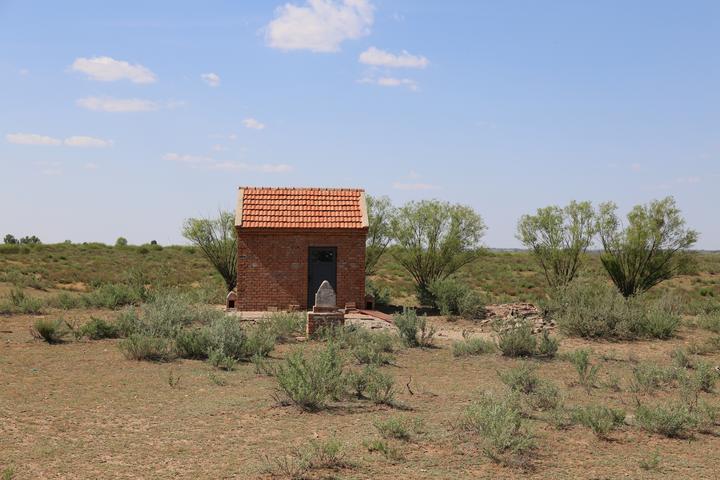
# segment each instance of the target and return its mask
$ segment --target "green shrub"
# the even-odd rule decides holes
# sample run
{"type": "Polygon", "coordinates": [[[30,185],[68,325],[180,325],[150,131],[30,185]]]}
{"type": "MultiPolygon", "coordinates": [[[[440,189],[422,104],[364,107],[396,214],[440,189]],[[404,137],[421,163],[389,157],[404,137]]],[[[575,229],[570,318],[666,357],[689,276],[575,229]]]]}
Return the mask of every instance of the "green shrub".
{"type": "Polygon", "coordinates": [[[222,349],[211,348],[209,351],[208,358],[209,363],[215,367],[222,370],[231,371],[235,369],[237,362],[235,358],[230,355],[226,354],[222,349]]]}
{"type": "Polygon", "coordinates": [[[265,322],[269,325],[269,329],[275,332],[278,342],[286,342],[305,333],[306,325],[306,317],[300,312],[273,312],[264,316],[260,322],[265,322]]]}
{"type": "Polygon", "coordinates": [[[602,439],[607,439],[610,432],[618,427],[623,425],[626,415],[624,411],[607,407],[606,406],[592,405],[593,406],[579,407],[574,410],[573,415],[575,422],[583,425],[591,429],[596,436],[602,439]]]}
{"type": "Polygon", "coordinates": [[[466,283],[452,277],[447,279],[436,280],[430,287],[430,291],[441,314],[447,316],[458,315],[464,318],[472,319],[481,318],[484,314],[484,303],[480,295],[476,292],[466,283]]]}
{"type": "Polygon", "coordinates": [[[658,389],[669,384],[669,383],[677,378],[677,370],[670,368],[664,368],[653,363],[648,362],[636,365],[633,369],[633,378],[630,387],[632,391],[639,392],[652,393],[658,389]]]}
{"type": "Polygon", "coordinates": [[[365,290],[367,295],[370,295],[374,297],[375,302],[376,306],[389,305],[391,300],[391,295],[390,291],[387,287],[383,286],[379,286],[373,281],[370,278],[366,277],[365,290]]]}
{"type": "Polygon", "coordinates": [[[0,304],[0,313],[11,313],[28,314],[32,315],[42,313],[43,309],[43,302],[38,298],[31,296],[27,296],[21,288],[15,288],[10,291],[8,300],[0,304]]]}
{"type": "Polygon", "coordinates": [[[613,287],[607,283],[573,282],[569,286],[554,291],[549,307],[560,329],[568,335],[589,338],[627,339],[648,338],[657,338],[664,339],[673,337],[680,322],[674,300],[667,298],[651,303],[642,297],[625,298],[613,287]]]}
{"type": "Polygon", "coordinates": [[[588,394],[596,384],[600,364],[592,365],[590,361],[590,357],[591,351],[586,349],[578,349],[567,354],[567,359],[572,363],[576,370],[578,375],[578,383],[585,388],[588,394]]]}
{"type": "Polygon", "coordinates": [[[395,339],[387,333],[381,332],[372,332],[365,330],[358,330],[352,336],[350,340],[351,345],[351,352],[359,364],[371,364],[378,365],[389,364],[393,362],[394,358],[393,354],[395,346],[395,339]]]}
{"type": "Polygon", "coordinates": [[[693,362],[691,358],[686,350],[682,348],[678,348],[669,353],[672,359],[673,365],[677,368],[681,369],[690,368],[693,366],[693,362]]]}
{"type": "Polygon", "coordinates": [[[118,327],[114,324],[99,318],[91,317],[91,320],[78,329],[77,336],[80,338],[84,337],[93,340],[112,338],[118,338],[120,334],[118,327]]]}
{"type": "Polygon", "coordinates": [[[225,315],[215,319],[208,328],[208,334],[210,349],[218,357],[226,356],[235,360],[241,360],[249,357],[247,346],[247,336],[238,319],[234,317],[225,315]]]}
{"type": "Polygon", "coordinates": [[[260,323],[246,329],[246,339],[243,351],[243,358],[263,357],[267,357],[275,347],[275,343],[277,339],[277,332],[270,326],[260,323]]]}
{"type": "Polygon", "coordinates": [[[186,329],[178,333],[175,339],[178,356],[182,358],[197,359],[204,359],[208,358],[212,347],[212,342],[209,329],[205,326],[200,328],[186,329]]]}
{"type": "Polygon", "coordinates": [[[548,330],[543,330],[540,340],[537,344],[536,355],[542,357],[553,358],[557,353],[559,346],[559,342],[556,337],[551,337],[548,330]]]}
{"type": "Polygon", "coordinates": [[[383,404],[392,406],[395,405],[395,396],[396,394],[393,377],[380,371],[380,370],[372,366],[365,368],[366,382],[366,387],[365,387],[367,398],[377,404],[383,404]]]}
{"type": "Polygon", "coordinates": [[[700,391],[701,390],[708,393],[712,393],[714,391],[715,385],[718,379],[718,373],[711,365],[705,362],[698,362],[695,366],[695,374],[700,391]]]}
{"type": "Polygon", "coordinates": [[[279,388],[290,401],[304,410],[315,411],[323,409],[331,398],[336,398],[342,395],[344,362],[336,346],[330,341],[325,349],[307,357],[302,351],[298,350],[291,352],[283,364],[278,367],[276,373],[279,388]]]}
{"type": "Polygon", "coordinates": [[[176,356],[174,346],[172,341],[166,338],[153,337],[136,333],[134,333],[119,342],[119,348],[126,358],[134,360],[144,360],[164,362],[173,360],[176,356]]]}
{"type": "Polygon", "coordinates": [[[635,416],[638,423],[642,428],[650,432],[659,434],[671,438],[683,438],[689,436],[690,430],[694,427],[696,423],[695,419],[689,410],[685,405],[676,404],[665,407],[659,406],[650,407],[642,405],[638,406],[635,416]]]}
{"type": "Polygon", "coordinates": [[[524,321],[519,321],[516,325],[505,328],[497,332],[497,345],[503,356],[516,357],[532,356],[536,351],[537,341],[532,332],[532,328],[528,322],[524,321]]]}
{"type": "Polygon", "coordinates": [[[462,357],[494,353],[496,350],[496,346],[494,342],[477,337],[466,337],[461,341],[455,342],[452,347],[452,352],[454,357],[462,357]]]}
{"type": "Polygon", "coordinates": [[[401,417],[390,417],[385,420],[378,420],[374,422],[374,425],[382,436],[385,438],[389,438],[401,440],[410,440],[410,429],[408,419],[401,417]]]}
{"type": "Polygon", "coordinates": [[[144,286],[136,286],[125,284],[109,284],[101,284],[99,287],[82,297],[84,303],[87,307],[115,309],[128,305],[138,305],[146,299],[147,295],[144,286]]]}
{"type": "Polygon", "coordinates": [[[82,303],[82,298],[78,295],[73,295],[66,292],[61,292],[52,299],[49,303],[52,305],[64,310],[68,310],[78,308],[82,303]]]}
{"type": "Polygon", "coordinates": [[[387,441],[382,439],[375,439],[370,441],[366,441],[365,445],[369,452],[378,452],[382,454],[389,460],[394,461],[400,461],[403,457],[402,452],[398,448],[387,441]]]}
{"type": "Polygon", "coordinates": [[[720,333],[720,310],[716,310],[708,313],[704,313],[698,317],[696,321],[697,325],[704,329],[708,330],[714,333],[720,333]]]}
{"type": "Polygon", "coordinates": [[[464,411],[457,424],[457,428],[461,431],[472,435],[477,438],[480,447],[483,453],[493,460],[507,465],[526,466],[529,460],[529,455],[536,446],[533,436],[525,427],[520,409],[516,402],[511,397],[497,398],[485,394],[480,400],[473,403],[464,411]]]}
{"type": "Polygon", "coordinates": [[[62,319],[51,320],[42,318],[35,321],[31,330],[32,335],[36,338],[43,340],[50,344],[62,343],[63,339],[69,332],[66,322],[62,319]]]}
{"type": "Polygon", "coordinates": [[[553,411],[561,407],[563,402],[560,392],[556,385],[549,381],[541,380],[540,382],[530,394],[526,395],[523,399],[527,406],[534,410],[553,411]]]}
{"type": "Polygon", "coordinates": [[[398,328],[403,344],[408,347],[428,347],[432,345],[436,331],[434,327],[428,325],[426,316],[418,317],[414,309],[407,309],[401,314],[394,315],[394,325],[398,328]]]}
{"type": "Polygon", "coordinates": [[[504,372],[498,372],[501,381],[513,391],[525,394],[529,394],[535,391],[538,386],[540,385],[541,381],[536,372],[537,370],[537,366],[527,362],[524,362],[516,367],[510,369],[504,372]]]}

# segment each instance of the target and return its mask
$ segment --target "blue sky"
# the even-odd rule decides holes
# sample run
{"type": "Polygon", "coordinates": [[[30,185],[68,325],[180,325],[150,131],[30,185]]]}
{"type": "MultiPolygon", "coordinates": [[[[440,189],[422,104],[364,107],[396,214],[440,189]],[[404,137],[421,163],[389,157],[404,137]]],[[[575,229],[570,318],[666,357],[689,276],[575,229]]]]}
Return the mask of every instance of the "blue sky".
{"type": "Polygon", "coordinates": [[[132,242],[183,243],[180,230],[183,219],[233,207],[239,185],[364,187],[371,195],[389,195],[397,205],[412,199],[435,198],[471,205],[489,225],[484,243],[494,248],[519,246],[514,237],[517,217],[542,206],[575,200],[616,201],[623,213],[634,205],[673,194],[692,228],[701,232],[699,248],[720,249],[719,194],[720,169],[720,3],[643,1],[471,1],[315,0],[219,2],[141,1],[96,2],[0,1],[0,234],[37,235],[44,241],[113,241],[122,234],[132,242]]]}

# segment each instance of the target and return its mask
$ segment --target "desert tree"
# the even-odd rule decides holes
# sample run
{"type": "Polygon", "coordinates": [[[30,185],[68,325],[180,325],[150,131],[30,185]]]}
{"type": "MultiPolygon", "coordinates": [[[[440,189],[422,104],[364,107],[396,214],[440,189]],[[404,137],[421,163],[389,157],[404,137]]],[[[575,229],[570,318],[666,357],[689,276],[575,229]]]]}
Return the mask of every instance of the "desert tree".
{"type": "Polygon", "coordinates": [[[592,242],[596,232],[596,226],[594,210],[590,202],[579,202],[573,201],[565,207],[551,206],[538,209],[535,215],[523,215],[518,222],[516,237],[520,240],[523,245],[529,248],[543,269],[548,284],[552,287],[558,287],[566,285],[571,282],[578,272],[582,262],[582,256],[592,242]]]}
{"type": "Polygon", "coordinates": [[[19,242],[18,241],[14,235],[10,234],[6,234],[4,238],[4,244],[16,244],[19,242]]]}
{"type": "Polygon", "coordinates": [[[374,274],[379,260],[385,252],[392,238],[392,227],[395,215],[395,209],[388,197],[376,197],[366,196],[368,220],[368,231],[366,243],[365,274],[370,275],[374,274]]]}
{"type": "Polygon", "coordinates": [[[42,243],[38,237],[34,235],[30,236],[28,236],[22,237],[19,241],[20,244],[35,245],[41,244],[42,243]]]}
{"type": "Polygon", "coordinates": [[[115,243],[115,246],[118,247],[124,247],[128,245],[128,242],[126,238],[122,237],[118,237],[115,243]]]}
{"type": "Polygon", "coordinates": [[[423,303],[432,303],[433,297],[429,287],[437,280],[442,280],[478,258],[481,253],[480,241],[486,229],[482,218],[470,207],[434,200],[427,200],[416,202],[409,202],[399,209],[394,222],[393,235],[397,245],[392,248],[392,256],[408,271],[414,280],[419,300],[423,303]]]}
{"type": "Polygon", "coordinates": [[[645,291],[676,274],[689,260],[685,251],[697,242],[698,233],[687,228],[673,197],[667,197],[647,204],[635,206],[627,216],[627,225],[623,226],[616,213],[617,206],[611,202],[600,205],[597,225],[604,252],[601,256],[601,260],[610,277],[623,296],[628,297],[645,291]]]}
{"type": "Polygon", "coordinates": [[[225,211],[220,211],[217,218],[191,218],[184,221],[182,235],[199,248],[223,278],[229,291],[236,287],[237,279],[237,242],[234,224],[234,213],[225,211]]]}

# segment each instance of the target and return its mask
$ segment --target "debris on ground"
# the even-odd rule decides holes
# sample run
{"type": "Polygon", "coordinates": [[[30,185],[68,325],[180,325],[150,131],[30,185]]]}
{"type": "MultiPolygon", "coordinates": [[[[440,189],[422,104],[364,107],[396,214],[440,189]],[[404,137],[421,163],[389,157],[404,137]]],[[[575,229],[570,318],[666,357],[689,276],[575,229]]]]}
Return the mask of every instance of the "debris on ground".
{"type": "Polygon", "coordinates": [[[497,304],[486,305],[485,310],[485,319],[480,322],[483,326],[490,325],[500,324],[502,329],[514,327],[522,321],[529,322],[533,329],[533,333],[538,333],[544,330],[550,330],[555,328],[556,324],[552,319],[545,317],[539,308],[533,304],[518,302],[519,303],[497,304]]]}

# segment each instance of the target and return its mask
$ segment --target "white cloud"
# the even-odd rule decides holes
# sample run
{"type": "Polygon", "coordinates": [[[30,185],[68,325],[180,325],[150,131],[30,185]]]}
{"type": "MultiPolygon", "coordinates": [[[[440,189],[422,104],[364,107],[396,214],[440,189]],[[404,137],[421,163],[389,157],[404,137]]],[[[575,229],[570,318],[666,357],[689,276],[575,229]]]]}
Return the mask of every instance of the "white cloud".
{"type": "Polygon", "coordinates": [[[91,162],[84,164],[84,168],[90,170],[95,170],[99,168],[100,167],[96,164],[91,162]]]}
{"type": "Polygon", "coordinates": [[[29,70],[25,68],[22,68],[18,70],[18,74],[21,76],[25,76],[29,75],[30,71],[29,70]]]}
{"type": "Polygon", "coordinates": [[[637,172],[641,171],[642,167],[641,164],[637,163],[634,163],[630,165],[630,169],[635,172],[637,172]]]}
{"type": "Polygon", "coordinates": [[[134,83],[142,84],[153,83],[156,81],[156,76],[150,69],[138,64],[131,64],[125,61],[119,61],[107,56],[89,58],[79,57],[72,63],[71,70],[84,73],[92,80],[109,82],[126,79],[134,83]]]}
{"type": "Polygon", "coordinates": [[[119,99],[108,97],[87,97],[77,100],[77,105],[83,108],[93,111],[101,111],[117,113],[120,112],[134,112],[155,111],[162,107],[156,102],[148,100],[134,98],[130,99],[119,99]]]}
{"type": "Polygon", "coordinates": [[[39,145],[54,146],[61,145],[62,141],[56,138],[42,135],[25,133],[12,133],[5,136],[7,142],[15,144],[28,145],[39,145]]]}
{"type": "Polygon", "coordinates": [[[172,153],[168,153],[163,156],[164,160],[172,161],[182,163],[191,164],[195,164],[212,163],[214,160],[211,158],[206,156],[172,153]]]}
{"type": "Polygon", "coordinates": [[[221,152],[226,151],[229,149],[225,146],[220,144],[215,144],[212,146],[212,150],[217,152],[221,152]]]}
{"type": "Polygon", "coordinates": [[[23,133],[6,134],[6,140],[10,143],[26,145],[44,145],[57,146],[64,145],[70,147],[86,147],[103,148],[112,146],[113,142],[110,140],[105,140],[88,136],[71,136],[63,140],[43,135],[23,133]]]}
{"type": "Polygon", "coordinates": [[[242,122],[245,127],[251,129],[261,130],[265,128],[265,124],[261,123],[261,122],[253,118],[247,118],[242,121],[242,122]]]}
{"type": "Polygon", "coordinates": [[[219,161],[207,156],[172,153],[168,153],[163,156],[164,160],[185,164],[195,168],[201,167],[213,170],[265,173],[286,173],[293,170],[292,166],[285,164],[255,164],[243,162],[225,161],[219,161]]]}
{"type": "Polygon", "coordinates": [[[234,162],[227,161],[223,162],[217,162],[210,167],[217,170],[238,171],[266,173],[286,173],[293,170],[292,166],[285,164],[253,164],[241,162],[234,162]]]}
{"type": "Polygon", "coordinates": [[[411,183],[393,182],[393,188],[399,190],[435,190],[441,188],[435,185],[424,183],[411,183]]]}
{"type": "Polygon", "coordinates": [[[277,8],[275,14],[275,19],[268,24],[265,31],[267,44],[271,47],[286,50],[310,50],[316,52],[334,52],[339,50],[342,42],[349,39],[355,39],[368,35],[374,20],[374,6],[367,0],[344,0],[337,2],[330,0],[308,0],[304,6],[299,6],[289,3],[277,8]]]}
{"type": "Polygon", "coordinates": [[[375,84],[376,85],[386,87],[405,87],[412,91],[419,92],[419,87],[416,81],[409,79],[405,78],[385,77],[374,78],[370,77],[366,77],[358,81],[361,83],[375,84]]]}
{"type": "Polygon", "coordinates": [[[218,87],[220,84],[221,80],[219,76],[217,74],[213,73],[205,73],[201,75],[201,78],[205,83],[211,87],[218,87]]]}
{"type": "Polygon", "coordinates": [[[696,184],[701,182],[701,178],[698,176],[688,176],[686,177],[678,177],[676,180],[677,183],[686,184],[696,184]]]}
{"type": "Polygon", "coordinates": [[[112,140],[106,140],[92,137],[88,136],[73,136],[65,139],[64,142],[65,145],[70,147],[89,148],[104,148],[112,146],[113,144],[112,140]]]}
{"type": "Polygon", "coordinates": [[[417,68],[421,69],[426,68],[429,64],[427,57],[413,55],[404,50],[398,55],[394,54],[378,49],[374,47],[370,47],[359,55],[359,62],[365,64],[375,66],[393,68],[417,68]]]}

